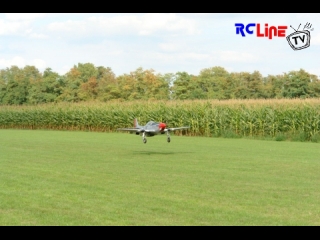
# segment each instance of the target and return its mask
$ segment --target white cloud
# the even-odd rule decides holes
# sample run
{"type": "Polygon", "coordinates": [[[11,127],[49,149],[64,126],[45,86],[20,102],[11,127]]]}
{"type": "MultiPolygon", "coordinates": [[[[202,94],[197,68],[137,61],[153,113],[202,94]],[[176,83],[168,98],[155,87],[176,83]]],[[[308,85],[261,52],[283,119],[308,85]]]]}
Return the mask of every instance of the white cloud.
{"type": "Polygon", "coordinates": [[[69,20],[65,22],[54,22],[48,25],[48,29],[52,31],[70,32],[74,32],[75,30],[79,30],[79,28],[83,27],[85,25],[85,21],[77,21],[69,20]]]}
{"type": "Polygon", "coordinates": [[[46,63],[44,60],[40,59],[35,59],[28,61],[24,59],[25,58],[18,56],[16,56],[11,59],[0,59],[0,66],[2,67],[6,67],[17,66],[20,68],[22,68],[26,66],[27,65],[35,66],[37,68],[41,71],[43,71],[46,67],[46,63]]]}
{"type": "Polygon", "coordinates": [[[312,32],[310,33],[311,35],[310,45],[320,45],[320,33],[314,36],[313,37],[312,32]]]}
{"type": "Polygon", "coordinates": [[[54,22],[48,25],[48,29],[52,31],[59,32],[82,35],[85,34],[93,34],[91,33],[102,35],[114,33],[121,34],[129,34],[133,33],[141,35],[149,35],[155,32],[162,31],[174,33],[190,34],[194,34],[198,33],[195,21],[175,14],[169,14],[151,13],[153,14],[136,15],[138,14],[132,15],[108,16],[104,16],[90,17],[84,20],[70,20],[63,22],[54,22]]]}
{"type": "Polygon", "coordinates": [[[6,13],[4,19],[0,19],[0,35],[12,35],[27,36],[31,35],[31,37],[38,37],[42,34],[34,34],[31,26],[35,20],[46,15],[47,14],[41,13],[6,13]]]}
{"type": "Polygon", "coordinates": [[[56,71],[58,74],[63,75],[70,71],[70,69],[74,66],[68,65],[63,65],[61,68],[56,71]]]}
{"type": "Polygon", "coordinates": [[[253,55],[249,53],[242,52],[230,51],[222,51],[218,54],[220,55],[220,59],[224,61],[244,62],[249,62],[257,60],[258,58],[253,55]]]}
{"type": "Polygon", "coordinates": [[[25,22],[15,22],[5,21],[1,19],[0,20],[0,35],[7,35],[23,33],[25,32],[25,28],[29,25],[25,22]]]}
{"type": "Polygon", "coordinates": [[[319,77],[320,79],[320,68],[311,68],[305,67],[307,68],[303,68],[304,70],[311,74],[313,74],[319,77]]]}
{"type": "Polygon", "coordinates": [[[27,64],[26,63],[25,59],[19,56],[17,56],[10,59],[0,59],[0,66],[6,67],[10,67],[14,65],[19,67],[23,67],[27,64]]]}
{"type": "Polygon", "coordinates": [[[227,67],[229,66],[225,67],[226,71],[228,71],[230,73],[235,71],[233,67],[227,67]]]}
{"type": "MultiPolygon", "coordinates": [[[[212,55],[208,54],[199,53],[193,52],[177,52],[173,53],[155,52],[148,52],[140,55],[141,58],[140,63],[144,65],[153,65],[153,69],[157,69],[156,65],[163,65],[163,64],[167,65],[178,66],[182,64],[186,64],[204,62],[211,62],[213,58],[212,55]]],[[[134,53],[133,54],[129,57],[133,57],[134,53]]]]}
{"type": "Polygon", "coordinates": [[[42,38],[46,35],[43,34],[37,34],[33,33],[33,29],[30,27],[31,23],[30,21],[13,21],[0,19],[0,35],[12,35],[27,36],[39,38],[39,37],[42,38]]]}
{"type": "Polygon", "coordinates": [[[41,59],[33,59],[32,62],[31,60],[29,65],[33,65],[34,66],[40,70],[44,70],[45,69],[47,65],[45,61],[41,59]]]}
{"type": "Polygon", "coordinates": [[[192,52],[190,53],[185,53],[180,55],[179,58],[181,58],[191,60],[195,60],[199,61],[204,60],[210,60],[210,58],[211,58],[209,54],[194,53],[192,52]]]}
{"type": "Polygon", "coordinates": [[[47,39],[50,37],[47,35],[43,34],[39,33],[41,34],[35,33],[31,33],[28,35],[30,38],[39,39],[47,39]]]}
{"type": "Polygon", "coordinates": [[[28,21],[37,19],[38,18],[42,17],[46,15],[45,13],[6,13],[5,15],[7,20],[14,21],[23,21],[28,20],[28,21]]]}
{"type": "Polygon", "coordinates": [[[183,49],[183,48],[182,44],[170,43],[160,43],[159,46],[161,50],[167,51],[171,52],[183,49]]]}
{"type": "Polygon", "coordinates": [[[158,30],[162,30],[174,32],[178,31],[182,31],[185,33],[190,34],[194,34],[197,32],[195,24],[195,22],[189,19],[182,17],[180,17],[175,14],[147,14],[143,16],[142,16],[138,24],[137,28],[139,28],[141,33],[141,30],[150,34],[158,30]]]}

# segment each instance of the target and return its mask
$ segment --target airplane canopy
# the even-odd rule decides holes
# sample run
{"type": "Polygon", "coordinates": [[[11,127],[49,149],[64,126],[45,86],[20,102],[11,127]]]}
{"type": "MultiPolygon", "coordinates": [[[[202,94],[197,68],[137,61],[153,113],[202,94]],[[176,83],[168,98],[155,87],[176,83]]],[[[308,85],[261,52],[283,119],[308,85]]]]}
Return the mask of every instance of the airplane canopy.
{"type": "Polygon", "coordinates": [[[149,125],[158,125],[159,123],[158,122],[150,121],[146,124],[149,125]]]}

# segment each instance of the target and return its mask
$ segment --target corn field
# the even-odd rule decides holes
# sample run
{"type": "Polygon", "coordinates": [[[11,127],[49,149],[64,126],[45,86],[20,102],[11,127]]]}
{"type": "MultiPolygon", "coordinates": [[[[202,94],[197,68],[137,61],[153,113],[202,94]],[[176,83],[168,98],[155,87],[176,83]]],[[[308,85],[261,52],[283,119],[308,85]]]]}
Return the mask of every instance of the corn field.
{"type": "Polygon", "coordinates": [[[191,136],[226,136],[275,137],[280,134],[291,136],[303,134],[307,140],[320,136],[320,99],[307,99],[275,100],[247,100],[203,101],[149,101],[115,102],[103,103],[99,102],[83,103],[62,103],[31,106],[0,106],[0,128],[38,129],[71,130],[114,132],[117,128],[133,126],[133,119],[137,118],[141,126],[151,120],[165,122],[169,127],[184,126],[190,126],[190,129],[176,133],[191,136]]]}

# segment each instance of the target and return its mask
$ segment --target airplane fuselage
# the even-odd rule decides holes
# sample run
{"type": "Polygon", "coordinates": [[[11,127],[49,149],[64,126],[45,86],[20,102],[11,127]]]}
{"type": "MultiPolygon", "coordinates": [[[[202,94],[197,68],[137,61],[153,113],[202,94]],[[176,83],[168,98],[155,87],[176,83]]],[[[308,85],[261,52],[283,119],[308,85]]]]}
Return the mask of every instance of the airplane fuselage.
{"type": "MultiPolygon", "coordinates": [[[[162,123],[151,121],[149,121],[145,126],[143,126],[144,131],[145,129],[145,136],[150,137],[161,134],[163,134],[165,133],[164,130],[165,125],[163,128],[159,127],[159,124],[164,124],[162,123]]],[[[142,133],[139,134],[142,135],[142,133]]]]}
{"type": "Polygon", "coordinates": [[[170,136],[169,132],[181,129],[186,129],[190,127],[187,127],[166,128],[166,124],[162,122],[158,122],[150,121],[144,126],[140,126],[138,123],[137,119],[134,119],[134,127],[132,128],[118,128],[118,130],[127,131],[131,133],[142,136],[143,142],[144,143],[148,142],[147,141],[146,137],[152,137],[156,135],[165,134],[166,132],[167,136],[167,142],[170,142],[170,136]]]}

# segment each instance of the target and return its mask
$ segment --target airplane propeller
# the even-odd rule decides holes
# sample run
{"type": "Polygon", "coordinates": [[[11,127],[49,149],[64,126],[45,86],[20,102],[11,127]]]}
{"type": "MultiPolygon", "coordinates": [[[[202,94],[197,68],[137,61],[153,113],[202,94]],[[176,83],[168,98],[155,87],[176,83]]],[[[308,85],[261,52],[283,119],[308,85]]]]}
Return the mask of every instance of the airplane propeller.
{"type": "Polygon", "coordinates": [[[166,127],[167,125],[165,123],[161,122],[159,124],[159,128],[162,132],[166,127]]]}

